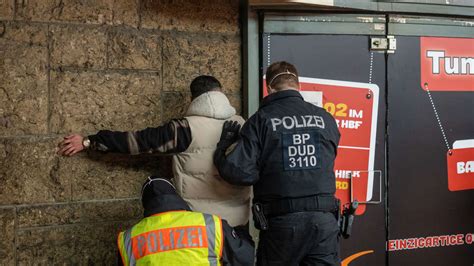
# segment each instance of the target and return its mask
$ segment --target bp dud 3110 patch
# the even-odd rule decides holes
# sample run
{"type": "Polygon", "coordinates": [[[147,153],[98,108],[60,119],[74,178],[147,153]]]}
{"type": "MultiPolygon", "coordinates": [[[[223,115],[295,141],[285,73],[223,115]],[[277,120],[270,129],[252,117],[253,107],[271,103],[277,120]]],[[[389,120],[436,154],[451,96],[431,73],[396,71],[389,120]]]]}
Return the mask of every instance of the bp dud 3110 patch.
{"type": "Polygon", "coordinates": [[[320,136],[317,130],[310,130],[312,131],[298,132],[286,133],[282,133],[283,160],[284,168],[287,171],[297,170],[316,169],[320,168],[321,166],[319,151],[319,140],[320,136]]]}

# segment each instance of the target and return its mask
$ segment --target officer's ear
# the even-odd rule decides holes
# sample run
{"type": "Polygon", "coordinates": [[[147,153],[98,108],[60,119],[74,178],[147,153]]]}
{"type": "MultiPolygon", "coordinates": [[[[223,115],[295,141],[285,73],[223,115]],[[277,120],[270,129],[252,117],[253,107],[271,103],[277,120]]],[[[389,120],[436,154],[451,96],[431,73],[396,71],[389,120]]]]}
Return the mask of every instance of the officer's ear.
{"type": "Polygon", "coordinates": [[[270,85],[267,85],[267,90],[268,94],[272,94],[272,93],[276,92],[273,88],[272,89],[270,85]]]}

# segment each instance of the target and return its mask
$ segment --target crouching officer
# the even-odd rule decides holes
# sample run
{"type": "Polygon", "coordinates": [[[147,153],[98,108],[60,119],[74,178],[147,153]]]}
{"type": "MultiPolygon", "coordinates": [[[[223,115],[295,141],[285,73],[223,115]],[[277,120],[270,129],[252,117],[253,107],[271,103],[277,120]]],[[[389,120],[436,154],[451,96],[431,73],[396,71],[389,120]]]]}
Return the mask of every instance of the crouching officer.
{"type": "Polygon", "coordinates": [[[173,185],[165,179],[149,177],[142,188],[142,200],[145,218],[131,228],[119,234],[118,239],[118,247],[121,259],[119,265],[254,265],[254,244],[246,230],[239,227],[231,228],[225,220],[221,220],[218,216],[196,212],[192,212],[184,200],[177,194],[173,185]]]}
{"type": "Polygon", "coordinates": [[[305,102],[299,92],[299,82],[296,67],[286,62],[276,62],[269,66],[266,72],[267,87],[269,95],[263,99],[260,109],[245,124],[239,134],[240,126],[235,122],[227,122],[224,126],[220,141],[214,156],[214,161],[222,178],[234,185],[254,185],[254,218],[257,228],[261,229],[257,257],[257,265],[339,265],[339,229],[335,213],[338,206],[334,197],[335,189],[334,163],[340,136],[335,119],[324,109],[305,102]],[[239,140],[235,146],[229,147],[235,140],[239,140]]]}

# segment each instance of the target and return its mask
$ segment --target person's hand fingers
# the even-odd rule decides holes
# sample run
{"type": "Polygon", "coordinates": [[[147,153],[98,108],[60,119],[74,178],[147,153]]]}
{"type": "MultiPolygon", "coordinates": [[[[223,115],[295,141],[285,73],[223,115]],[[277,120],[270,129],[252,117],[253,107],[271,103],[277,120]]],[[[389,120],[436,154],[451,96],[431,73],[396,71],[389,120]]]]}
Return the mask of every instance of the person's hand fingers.
{"type": "Polygon", "coordinates": [[[67,145],[71,143],[71,140],[69,139],[65,139],[59,143],[59,146],[63,146],[67,145]]]}
{"type": "Polygon", "coordinates": [[[228,120],[230,121],[227,121],[223,124],[225,125],[225,129],[228,131],[233,131],[235,126],[236,121],[228,120]]]}
{"type": "Polygon", "coordinates": [[[79,150],[78,149],[74,149],[68,156],[72,156],[79,152],[79,150]]]}
{"type": "Polygon", "coordinates": [[[233,131],[235,127],[235,121],[230,121],[229,130],[233,131]]]}
{"type": "Polygon", "coordinates": [[[67,150],[72,148],[74,146],[71,144],[67,145],[66,145],[61,148],[58,152],[58,154],[65,155],[65,153],[67,150]]]}
{"type": "Polygon", "coordinates": [[[72,134],[65,136],[64,139],[70,139],[74,137],[75,136],[77,135],[75,134],[72,134]]]}
{"type": "Polygon", "coordinates": [[[227,130],[232,127],[232,121],[225,121],[223,127],[224,130],[227,130]]]}
{"type": "Polygon", "coordinates": [[[234,132],[238,132],[240,128],[240,124],[236,121],[234,121],[232,125],[232,131],[234,132]]]}
{"type": "Polygon", "coordinates": [[[69,148],[65,150],[63,154],[66,156],[70,156],[70,154],[76,149],[74,148],[76,147],[73,146],[69,147],[69,148]]]}
{"type": "Polygon", "coordinates": [[[60,141],[57,146],[58,147],[60,148],[64,146],[65,145],[64,141],[60,141]]]}

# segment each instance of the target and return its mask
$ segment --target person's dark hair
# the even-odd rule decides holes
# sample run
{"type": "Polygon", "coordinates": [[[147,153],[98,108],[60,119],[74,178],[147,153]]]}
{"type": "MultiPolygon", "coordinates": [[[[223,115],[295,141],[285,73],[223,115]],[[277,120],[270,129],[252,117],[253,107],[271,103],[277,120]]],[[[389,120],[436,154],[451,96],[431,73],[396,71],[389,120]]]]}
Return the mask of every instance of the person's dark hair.
{"type": "Polygon", "coordinates": [[[292,87],[296,89],[299,87],[299,83],[298,74],[297,70],[295,66],[287,62],[283,61],[278,61],[280,62],[275,62],[270,65],[267,69],[266,74],[266,78],[267,86],[271,86],[271,88],[277,91],[284,89],[288,87],[292,87]]]}
{"type": "Polygon", "coordinates": [[[191,82],[190,87],[192,98],[193,99],[197,98],[199,96],[204,93],[211,91],[220,91],[222,87],[220,82],[214,77],[212,76],[202,75],[197,77],[191,82]]]}

